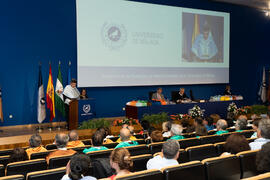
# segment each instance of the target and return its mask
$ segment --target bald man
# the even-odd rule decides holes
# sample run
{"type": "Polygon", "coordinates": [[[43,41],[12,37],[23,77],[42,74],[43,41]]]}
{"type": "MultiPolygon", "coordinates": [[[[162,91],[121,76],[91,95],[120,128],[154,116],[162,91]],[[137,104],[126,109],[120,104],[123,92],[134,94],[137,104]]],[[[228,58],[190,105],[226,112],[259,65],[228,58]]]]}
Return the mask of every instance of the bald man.
{"type": "MultiPolygon", "coordinates": [[[[132,126],[128,126],[127,124],[127,126],[122,128],[123,130],[124,128],[129,130],[131,135],[130,136],[129,140],[136,141],[137,139],[134,135],[133,137],[134,131],[134,127],[132,126]]],[[[122,143],[121,138],[118,138],[116,142],[119,143],[121,143],[121,141],[122,143]]]]}
{"type": "Polygon", "coordinates": [[[122,142],[119,143],[115,148],[115,149],[123,147],[133,146],[138,145],[138,142],[130,140],[131,135],[130,130],[126,128],[122,128],[120,131],[120,138],[122,142]]]}
{"type": "Polygon", "coordinates": [[[217,121],[216,126],[217,130],[216,135],[219,135],[224,134],[229,132],[226,130],[228,126],[227,123],[227,121],[223,119],[221,119],[217,121]]]}
{"type": "Polygon", "coordinates": [[[69,141],[67,145],[68,148],[78,147],[82,147],[86,145],[82,144],[84,143],[80,141],[79,138],[78,134],[76,130],[71,130],[73,131],[70,131],[68,135],[69,137],[69,141]]]}

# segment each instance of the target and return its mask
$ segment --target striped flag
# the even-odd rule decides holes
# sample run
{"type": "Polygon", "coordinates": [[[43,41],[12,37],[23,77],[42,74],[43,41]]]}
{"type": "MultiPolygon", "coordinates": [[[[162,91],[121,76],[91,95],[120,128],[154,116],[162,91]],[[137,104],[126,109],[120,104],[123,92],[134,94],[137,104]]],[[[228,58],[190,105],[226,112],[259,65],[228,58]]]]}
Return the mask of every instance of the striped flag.
{"type": "Polygon", "coordinates": [[[41,123],[45,120],[46,116],[45,102],[44,89],[42,77],[41,66],[39,66],[39,73],[38,90],[38,103],[37,101],[38,106],[37,109],[38,107],[37,114],[38,118],[38,122],[41,123]]]}
{"type": "Polygon", "coordinates": [[[3,121],[4,116],[3,118],[2,104],[2,91],[0,87],[0,119],[2,123],[3,121]]]}
{"type": "Polygon", "coordinates": [[[47,103],[47,107],[50,111],[50,121],[54,121],[53,120],[55,117],[55,106],[54,91],[53,81],[52,76],[51,65],[50,63],[49,75],[47,87],[46,98],[47,103]]]}
{"type": "Polygon", "coordinates": [[[59,62],[58,70],[58,74],[55,90],[56,95],[55,96],[55,106],[57,110],[61,113],[64,118],[65,116],[65,109],[63,95],[63,83],[61,71],[60,65],[61,63],[59,62]]]}

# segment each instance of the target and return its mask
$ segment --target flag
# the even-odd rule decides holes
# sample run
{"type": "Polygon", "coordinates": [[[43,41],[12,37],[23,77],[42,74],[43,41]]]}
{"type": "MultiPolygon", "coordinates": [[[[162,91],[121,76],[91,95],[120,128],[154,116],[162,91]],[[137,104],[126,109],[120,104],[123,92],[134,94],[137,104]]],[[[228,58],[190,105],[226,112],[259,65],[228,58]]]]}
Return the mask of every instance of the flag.
{"type": "Polygon", "coordinates": [[[200,15],[196,14],[194,16],[194,24],[193,29],[192,40],[192,44],[193,44],[196,38],[200,33],[200,29],[199,16],[200,15]]]}
{"type": "Polygon", "coordinates": [[[269,72],[268,79],[268,90],[267,95],[268,103],[270,103],[270,69],[269,71],[268,74],[269,72]]]}
{"type": "Polygon", "coordinates": [[[37,108],[38,108],[37,112],[38,120],[39,123],[42,123],[46,117],[45,101],[44,90],[43,82],[42,77],[41,66],[39,66],[39,72],[38,89],[38,100],[37,104],[38,104],[37,108]]]}
{"type": "Polygon", "coordinates": [[[59,61],[58,71],[58,75],[56,83],[55,92],[56,93],[55,98],[55,106],[57,110],[61,113],[64,118],[65,116],[65,110],[63,94],[63,82],[61,72],[60,63],[59,61]]]}
{"type": "Polygon", "coordinates": [[[2,91],[0,87],[0,119],[2,123],[3,121],[4,116],[3,118],[2,104],[2,91]]]}
{"type": "Polygon", "coordinates": [[[67,80],[67,84],[70,84],[71,80],[71,61],[69,61],[68,75],[67,80]]]}
{"type": "Polygon", "coordinates": [[[47,107],[50,111],[50,121],[52,121],[55,117],[55,109],[54,94],[54,89],[52,75],[51,69],[51,65],[50,64],[49,75],[47,87],[46,98],[47,103],[47,107]]]}
{"type": "Polygon", "coordinates": [[[265,68],[264,66],[263,71],[262,80],[260,88],[258,95],[259,95],[261,101],[264,103],[267,101],[266,82],[265,72],[265,68]]]}

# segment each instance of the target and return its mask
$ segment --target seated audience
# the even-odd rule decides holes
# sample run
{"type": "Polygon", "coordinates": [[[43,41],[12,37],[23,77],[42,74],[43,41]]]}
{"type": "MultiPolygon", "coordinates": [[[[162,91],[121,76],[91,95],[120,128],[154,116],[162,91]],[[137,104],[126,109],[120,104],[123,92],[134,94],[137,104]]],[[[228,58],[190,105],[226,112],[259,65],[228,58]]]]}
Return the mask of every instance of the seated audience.
{"type": "Polygon", "coordinates": [[[183,133],[193,133],[195,131],[195,127],[192,121],[189,120],[191,119],[187,119],[185,118],[181,120],[181,124],[183,128],[183,133]]]}
{"type": "Polygon", "coordinates": [[[79,138],[78,134],[76,130],[71,130],[73,131],[70,131],[68,135],[69,137],[69,141],[67,145],[67,147],[73,148],[74,147],[82,147],[86,145],[82,144],[84,143],[80,141],[79,138]]]}
{"type": "Polygon", "coordinates": [[[150,123],[148,121],[144,120],[142,122],[141,120],[141,125],[143,129],[141,129],[143,130],[138,133],[142,135],[144,134],[147,134],[150,128],[150,123]]]}
{"type": "Polygon", "coordinates": [[[17,162],[20,161],[24,161],[29,160],[28,156],[26,152],[23,148],[14,148],[10,155],[9,159],[9,163],[17,162]]]}
{"type": "Polygon", "coordinates": [[[131,173],[131,169],[133,168],[133,162],[130,156],[130,154],[128,150],[124,148],[120,148],[113,150],[110,156],[110,163],[112,168],[115,169],[116,173],[116,174],[107,179],[111,179],[112,180],[116,178],[117,176],[124,175],[131,173]]]}
{"type": "Polygon", "coordinates": [[[49,160],[54,157],[68,155],[72,155],[76,153],[77,152],[71,149],[67,149],[67,144],[69,140],[69,139],[68,135],[62,133],[60,134],[56,134],[55,138],[55,142],[54,143],[56,144],[57,148],[57,150],[53,152],[50,153],[46,158],[47,163],[49,163],[49,160]]]}
{"type": "Polygon", "coordinates": [[[202,125],[196,125],[195,129],[195,133],[197,138],[201,136],[206,136],[208,133],[206,127],[202,125]]]}
{"type": "Polygon", "coordinates": [[[157,130],[153,131],[151,134],[151,138],[152,142],[159,142],[163,141],[163,136],[161,131],[157,130]]]}
{"type": "MultiPolygon", "coordinates": [[[[124,127],[126,126],[122,127],[125,128],[129,130],[130,132],[130,140],[132,141],[136,141],[137,139],[134,135],[133,137],[134,133],[134,127],[132,126],[128,126],[124,127]]],[[[121,138],[118,138],[116,142],[119,143],[121,143],[121,141],[122,143],[121,138]]]]}
{"type": "Polygon", "coordinates": [[[138,142],[134,141],[130,139],[131,135],[129,129],[125,128],[122,128],[120,131],[120,136],[121,142],[114,148],[116,149],[122,147],[133,146],[138,145],[138,142]]]}
{"type": "Polygon", "coordinates": [[[255,131],[251,137],[252,138],[257,138],[257,132],[260,119],[261,120],[260,116],[259,118],[255,118],[253,121],[252,125],[252,129],[255,131]]]}
{"type": "Polygon", "coordinates": [[[172,124],[171,131],[171,135],[172,135],[170,139],[178,140],[183,139],[184,139],[184,136],[181,135],[183,130],[183,127],[181,125],[177,124],[172,124]]]}
{"type": "Polygon", "coordinates": [[[115,137],[112,135],[110,135],[110,130],[108,128],[100,127],[102,128],[98,128],[97,131],[100,131],[103,135],[103,144],[115,143],[109,138],[111,137],[115,137]]]}
{"type": "Polygon", "coordinates": [[[159,155],[157,155],[151,159],[147,162],[147,169],[161,169],[168,166],[178,165],[178,161],[177,160],[179,155],[179,151],[180,147],[178,142],[176,140],[170,139],[163,144],[162,151],[159,155]]]}
{"type": "Polygon", "coordinates": [[[221,117],[217,114],[211,114],[210,116],[213,120],[213,124],[216,124],[219,119],[220,121],[221,117]]]}
{"type": "Polygon", "coordinates": [[[171,132],[170,132],[172,124],[170,121],[165,121],[167,122],[163,122],[162,125],[162,129],[163,137],[170,137],[171,136],[171,132]]]}
{"type": "Polygon", "coordinates": [[[47,149],[42,146],[42,139],[40,135],[39,134],[35,134],[31,136],[29,140],[29,144],[30,146],[27,150],[26,148],[26,152],[30,160],[30,158],[32,153],[43,152],[47,151],[47,149]]]}
{"type": "Polygon", "coordinates": [[[224,145],[225,152],[220,156],[222,156],[234,154],[236,154],[240,152],[250,150],[250,148],[248,142],[244,136],[240,134],[231,134],[227,139],[224,145]]]}
{"type": "Polygon", "coordinates": [[[76,154],[71,158],[66,167],[66,173],[62,178],[61,180],[96,180],[96,178],[89,176],[91,164],[90,159],[87,155],[81,154],[76,154]]]}
{"type": "Polygon", "coordinates": [[[259,151],[258,152],[256,158],[256,164],[257,170],[259,173],[263,173],[270,172],[270,142],[267,143],[263,145],[262,146],[261,150],[259,151]]]}
{"type": "Polygon", "coordinates": [[[206,127],[207,131],[214,130],[215,128],[215,126],[213,124],[213,118],[212,117],[208,117],[204,119],[203,120],[203,125],[206,127]]]}
{"type": "Polygon", "coordinates": [[[226,130],[227,128],[227,124],[226,120],[222,119],[220,119],[219,121],[218,119],[216,126],[217,130],[216,135],[219,135],[224,134],[229,132],[226,130]]]}
{"type": "Polygon", "coordinates": [[[257,135],[258,139],[254,140],[254,142],[252,142],[249,144],[252,151],[253,150],[261,149],[262,145],[270,141],[270,119],[262,119],[261,121],[260,119],[259,125],[257,131],[257,135]]]}
{"type": "Polygon", "coordinates": [[[235,127],[236,132],[242,132],[242,131],[247,129],[247,120],[244,118],[240,118],[242,119],[238,118],[236,122],[235,127]]]}
{"type": "Polygon", "coordinates": [[[89,148],[85,148],[83,151],[83,153],[87,153],[89,152],[102,150],[106,150],[109,148],[104,147],[103,145],[102,147],[103,141],[104,133],[103,135],[102,131],[97,130],[92,137],[92,142],[93,146],[89,148]]]}

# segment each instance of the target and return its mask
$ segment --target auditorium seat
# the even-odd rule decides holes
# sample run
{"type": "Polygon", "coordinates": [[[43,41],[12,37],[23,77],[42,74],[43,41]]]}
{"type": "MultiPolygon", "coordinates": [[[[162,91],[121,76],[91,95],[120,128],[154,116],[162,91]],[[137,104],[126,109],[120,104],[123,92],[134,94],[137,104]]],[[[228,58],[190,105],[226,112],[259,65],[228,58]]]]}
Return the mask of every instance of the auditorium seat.
{"type": "Polygon", "coordinates": [[[91,160],[99,158],[109,158],[110,155],[113,150],[114,149],[110,149],[106,150],[94,151],[86,153],[90,158],[91,160]]]}
{"type": "Polygon", "coordinates": [[[164,175],[164,180],[172,180],[181,179],[181,176],[183,179],[194,180],[205,180],[205,170],[203,164],[199,161],[194,161],[186,163],[185,163],[173,166],[171,166],[161,169],[164,175]]]}
{"type": "Polygon", "coordinates": [[[58,147],[54,144],[48,144],[44,147],[48,150],[56,150],[57,148],[58,147]]]}
{"type": "Polygon", "coordinates": [[[259,150],[249,150],[251,151],[246,151],[238,153],[237,156],[238,156],[240,160],[241,174],[241,178],[245,178],[257,175],[256,164],[256,155],[259,150]]]}
{"type": "Polygon", "coordinates": [[[117,141],[118,138],[119,140],[119,136],[115,136],[113,137],[107,138],[115,142],[117,141]]]}
{"type": "Polygon", "coordinates": [[[215,130],[210,130],[209,132],[208,130],[208,135],[215,135],[217,131],[215,130]]]}
{"type": "Polygon", "coordinates": [[[133,161],[133,172],[142,171],[142,170],[146,170],[146,165],[148,161],[148,160],[152,158],[152,154],[142,154],[144,155],[132,156],[131,158],[133,161]]]}
{"type": "Polygon", "coordinates": [[[135,141],[139,143],[137,144],[146,144],[146,141],[143,139],[138,139],[135,141]]]}
{"type": "Polygon", "coordinates": [[[201,162],[204,164],[206,171],[206,180],[239,180],[241,175],[240,165],[238,157],[234,155],[227,155],[229,156],[210,158],[206,159],[201,162]]]}
{"type": "Polygon", "coordinates": [[[114,148],[119,144],[115,142],[113,143],[103,144],[103,146],[107,147],[109,149],[114,148]]]}
{"type": "Polygon", "coordinates": [[[185,151],[187,152],[188,157],[189,161],[200,160],[201,160],[212,157],[216,157],[217,155],[216,149],[215,148],[213,144],[204,144],[206,145],[201,145],[187,148],[185,151]]]}
{"type": "Polygon", "coordinates": [[[45,180],[52,179],[50,180],[58,179],[60,180],[66,173],[66,167],[61,167],[63,168],[59,168],[47,170],[38,171],[29,173],[28,172],[26,180],[45,180]]]}
{"type": "Polygon", "coordinates": [[[48,150],[50,151],[42,152],[32,153],[30,157],[31,160],[35,159],[46,158],[47,155],[52,152],[56,150],[48,150]]]}
{"type": "Polygon", "coordinates": [[[1,164],[0,165],[0,177],[5,176],[5,166],[1,164]]]}
{"type": "Polygon", "coordinates": [[[12,175],[10,176],[0,177],[0,180],[24,180],[25,179],[23,175],[12,175]]]}
{"type": "Polygon", "coordinates": [[[218,156],[222,154],[224,151],[225,153],[224,146],[225,142],[221,142],[219,143],[215,143],[214,145],[216,149],[216,151],[218,156]]]}
{"type": "Polygon", "coordinates": [[[87,145],[82,147],[77,147],[69,148],[67,149],[71,149],[78,152],[78,153],[82,153],[85,148],[89,148],[93,146],[91,145],[87,145]]]}
{"type": "Polygon", "coordinates": [[[234,132],[228,132],[230,133],[226,133],[221,135],[224,139],[225,142],[226,140],[231,134],[236,133],[234,132]]]}
{"type": "Polygon", "coordinates": [[[235,132],[235,128],[227,128],[226,130],[229,132],[235,132]]]}
{"type": "Polygon", "coordinates": [[[115,180],[163,180],[163,175],[161,171],[157,170],[144,170],[146,171],[142,171],[129,174],[116,177],[115,180]]]}
{"type": "Polygon", "coordinates": [[[243,135],[247,138],[249,138],[254,134],[254,130],[245,130],[239,133],[243,135]]]}
{"type": "Polygon", "coordinates": [[[9,160],[10,156],[8,155],[4,156],[0,156],[0,164],[4,165],[5,168],[6,166],[9,162],[9,160]]]}
{"type": "Polygon", "coordinates": [[[127,150],[128,148],[128,150],[132,157],[133,156],[145,154],[149,154],[149,150],[147,145],[136,145],[138,146],[133,146],[125,147],[127,150]]]}
{"type": "Polygon", "coordinates": [[[270,172],[269,172],[267,173],[266,173],[255,176],[243,179],[244,180],[270,180],[270,172]]]}
{"type": "Polygon", "coordinates": [[[205,144],[214,144],[219,142],[223,142],[224,140],[224,138],[222,136],[218,135],[210,135],[206,136],[201,136],[200,139],[202,145],[205,144]]]}
{"type": "Polygon", "coordinates": [[[63,167],[65,167],[70,159],[73,155],[67,155],[63,156],[53,157],[49,159],[49,164],[48,168],[51,169],[63,167]]]}
{"type": "Polygon", "coordinates": [[[254,141],[254,140],[258,138],[247,138],[247,141],[250,143],[254,141]]]}
{"type": "Polygon", "coordinates": [[[149,147],[150,152],[152,155],[158,152],[161,152],[163,144],[165,143],[163,142],[154,142],[156,143],[152,143],[148,145],[149,147]]]}
{"type": "Polygon", "coordinates": [[[186,138],[191,138],[196,137],[196,134],[194,133],[183,133],[182,135],[186,138]]]}
{"type": "Polygon", "coordinates": [[[196,146],[200,145],[200,141],[199,138],[187,138],[189,139],[184,139],[178,140],[179,144],[180,144],[180,148],[183,149],[185,149],[192,146],[196,146]]]}
{"type": "Polygon", "coordinates": [[[177,158],[178,163],[184,163],[189,162],[188,155],[187,157],[187,152],[183,149],[179,149],[179,155],[178,160],[177,158]]]}
{"type": "Polygon", "coordinates": [[[9,163],[6,168],[6,174],[7,176],[12,175],[21,174],[25,176],[26,176],[27,173],[36,171],[45,170],[47,169],[47,164],[45,160],[46,159],[34,159],[36,160],[21,161],[19,162],[9,163]]]}
{"type": "Polygon", "coordinates": [[[137,135],[133,135],[138,139],[145,139],[144,135],[140,134],[135,134],[137,135]]]}
{"type": "Polygon", "coordinates": [[[13,150],[14,149],[2,149],[4,150],[0,150],[0,156],[3,156],[10,155],[13,150]]]}
{"type": "Polygon", "coordinates": [[[92,145],[92,139],[86,139],[81,141],[84,143],[82,144],[87,145],[92,145]]]}

